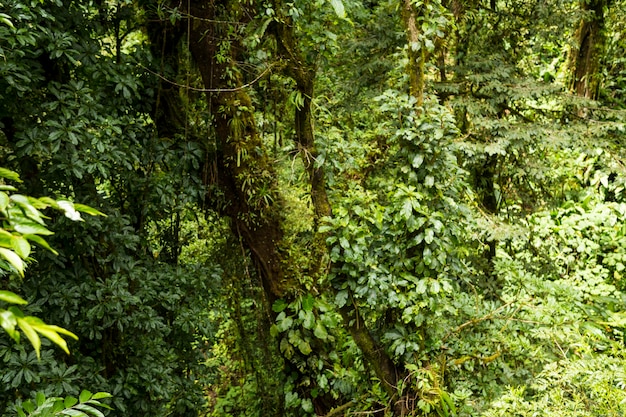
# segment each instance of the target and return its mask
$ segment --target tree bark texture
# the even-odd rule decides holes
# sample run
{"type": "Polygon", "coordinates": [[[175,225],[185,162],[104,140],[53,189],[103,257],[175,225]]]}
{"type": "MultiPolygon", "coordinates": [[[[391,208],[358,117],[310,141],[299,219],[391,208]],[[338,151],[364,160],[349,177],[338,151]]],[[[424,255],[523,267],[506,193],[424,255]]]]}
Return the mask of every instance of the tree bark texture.
{"type": "Polygon", "coordinates": [[[605,44],[604,25],[605,27],[604,9],[611,2],[606,0],[580,1],[580,7],[584,14],[575,33],[575,46],[570,52],[571,81],[570,86],[571,91],[582,98],[597,99],[601,78],[601,61],[605,44]]]}
{"type": "Polygon", "coordinates": [[[206,95],[213,118],[218,150],[216,155],[217,175],[217,187],[223,195],[223,200],[219,204],[220,211],[232,220],[231,229],[240,237],[250,252],[270,302],[282,297],[289,291],[291,285],[285,278],[279,246],[283,236],[280,207],[281,203],[275,180],[276,176],[254,122],[252,102],[244,89],[235,64],[237,56],[243,48],[238,39],[229,33],[219,12],[227,10],[230,16],[240,15],[244,25],[246,13],[241,12],[242,5],[226,1],[192,2],[188,13],[191,17],[189,28],[189,49],[201,75],[204,86],[208,91],[206,95]]]}
{"type": "Polygon", "coordinates": [[[415,6],[411,0],[402,0],[401,9],[402,18],[405,28],[408,45],[408,70],[410,86],[410,93],[416,100],[416,109],[419,112],[423,104],[425,83],[424,76],[426,53],[424,46],[420,43],[420,33],[417,21],[419,14],[415,6]]]}

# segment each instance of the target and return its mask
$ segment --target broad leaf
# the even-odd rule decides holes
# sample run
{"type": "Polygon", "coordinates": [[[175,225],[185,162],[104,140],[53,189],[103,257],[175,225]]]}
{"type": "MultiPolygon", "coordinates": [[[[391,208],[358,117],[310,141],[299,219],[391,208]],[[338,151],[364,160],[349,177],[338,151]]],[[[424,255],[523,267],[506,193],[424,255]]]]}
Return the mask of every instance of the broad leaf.
{"type": "Polygon", "coordinates": [[[28,302],[18,295],[12,292],[4,290],[0,290],[0,301],[2,301],[13,304],[19,304],[23,305],[28,304],[26,303],[28,302]]]}

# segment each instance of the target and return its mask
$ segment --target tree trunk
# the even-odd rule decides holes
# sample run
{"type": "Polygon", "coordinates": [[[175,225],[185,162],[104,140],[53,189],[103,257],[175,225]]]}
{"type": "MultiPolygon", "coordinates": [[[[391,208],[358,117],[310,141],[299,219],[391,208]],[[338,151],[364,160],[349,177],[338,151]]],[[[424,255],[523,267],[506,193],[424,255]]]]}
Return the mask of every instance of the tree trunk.
{"type": "Polygon", "coordinates": [[[250,252],[270,302],[282,297],[292,288],[292,283],[287,282],[281,263],[282,258],[279,249],[283,234],[281,222],[281,201],[276,188],[276,175],[266,153],[254,120],[252,103],[246,91],[241,88],[242,83],[235,66],[236,52],[244,49],[236,37],[229,35],[223,22],[219,22],[218,10],[230,10],[232,15],[247,16],[237,9],[243,7],[236,2],[232,5],[229,1],[213,2],[193,2],[189,15],[193,16],[189,26],[189,49],[201,75],[210,109],[217,138],[217,185],[223,197],[217,204],[221,212],[232,220],[231,226],[234,233],[240,237],[250,252]],[[227,51],[217,39],[227,39],[231,45],[227,51]]]}
{"type": "Polygon", "coordinates": [[[419,14],[415,6],[411,0],[402,0],[401,9],[402,18],[405,28],[408,44],[408,70],[410,86],[410,93],[416,100],[416,109],[419,112],[423,104],[425,83],[424,76],[424,71],[427,54],[424,45],[421,44],[419,31],[417,21],[419,14]]]}
{"type": "Polygon", "coordinates": [[[601,69],[600,65],[605,45],[604,25],[605,27],[604,8],[609,5],[610,0],[589,0],[580,2],[580,7],[584,14],[575,33],[575,46],[570,52],[570,63],[571,75],[570,90],[577,95],[589,99],[597,99],[601,78],[601,69]]]}

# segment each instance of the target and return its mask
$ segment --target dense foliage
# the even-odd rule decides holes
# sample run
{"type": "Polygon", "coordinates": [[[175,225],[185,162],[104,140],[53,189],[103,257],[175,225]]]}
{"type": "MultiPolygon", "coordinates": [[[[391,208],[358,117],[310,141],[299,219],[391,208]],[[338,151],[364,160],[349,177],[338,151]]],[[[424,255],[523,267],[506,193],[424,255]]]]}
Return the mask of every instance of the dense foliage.
{"type": "Polygon", "coordinates": [[[0,165],[7,184],[0,185],[0,325],[9,332],[0,334],[0,407],[5,415],[71,415],[79,411],[114,416],[329,416],[365,414],[403,416],[620,416],[626,414],[626,310],[626,181],[624,177],[626,6],[621,0],[548,1],[364,0],[267,1],[73,0],[0,0],[0,165]],[[19,327],[36,348],[20,342],[19,327]],[[73,222],[80,211],[98,215],[73,222]],[[10,182],[19,178],[23,179],[18,195],[10,182]],[[106,392],[111,409],[98,408],[106,392]],[[36,330],[72,354],[66,355],[36,330]]]}

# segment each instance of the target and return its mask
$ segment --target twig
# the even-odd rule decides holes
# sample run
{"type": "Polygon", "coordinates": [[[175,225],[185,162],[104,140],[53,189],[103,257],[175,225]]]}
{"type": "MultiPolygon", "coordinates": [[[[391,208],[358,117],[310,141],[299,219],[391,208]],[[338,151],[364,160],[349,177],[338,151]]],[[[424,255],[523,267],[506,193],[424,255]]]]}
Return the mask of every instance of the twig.
{"type": "Polygon", "coordinates": [[[268,73],[276,64],[272,64],[267,67],[264,71],[253,80],[248,83],[242,85],[238,87],[228,88],[220,88],[212,89],[202,88],[198,88],[187,85],[183,85],[176,82],[167,78],[160,74],[140,64],[137,64],[141,67],[147,71],[155,75],[162,80],[172,85],[188,90],[199,92],[214,92],[218,93],[225,92],[234,92],[242,90],[250,87],[258,81],[268,73]]]}
{"type": "Polygon", "coordinates": [[[450,336],[455,333],[457,333],[464,329],[468,327],[476,324],[483,321],[491,319],[491,318],[502,310],[516,302],[518,300],[513,300],[501,306],[495,310],[479,318],[473,319],[466,322],[460,325],[451,331],[443,337],[442,341],[444,341],[450,336]]]}

